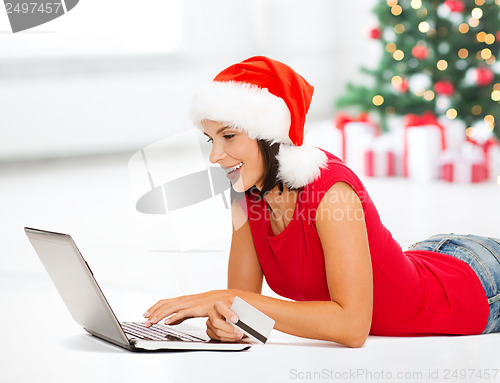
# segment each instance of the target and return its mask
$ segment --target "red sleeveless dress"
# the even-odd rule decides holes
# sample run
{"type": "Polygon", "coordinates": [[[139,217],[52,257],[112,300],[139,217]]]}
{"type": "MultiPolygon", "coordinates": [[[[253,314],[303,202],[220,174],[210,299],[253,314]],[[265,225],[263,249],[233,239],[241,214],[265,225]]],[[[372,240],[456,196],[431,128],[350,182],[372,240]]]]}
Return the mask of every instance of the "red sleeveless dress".
{"type": "Polygon", "coordinates": [[[341,181],[349,184],[361,200],[364,212],[373,272],[373,314],[370,334],[404,336],[442,334],[481,334],[487,323],[489,308],[485,292],[475,272],[464,262],[449,255],[419,250],[404,252],[382,223],[375,207],[361,181],[340,159],[326,151],[328,158],[327,167],[322,170],[319,178],[299,190],[293,218],[283,232],[274,236],[271,227],[265,199],[258,199],[255,191],[246,192],[246,205],[255,248],[266,280],[271,289],[280,295],[298,301],[330,300],[325,270],[324,256],[315,225],[315,213],[321,199],[333,184],[341,181]]]}

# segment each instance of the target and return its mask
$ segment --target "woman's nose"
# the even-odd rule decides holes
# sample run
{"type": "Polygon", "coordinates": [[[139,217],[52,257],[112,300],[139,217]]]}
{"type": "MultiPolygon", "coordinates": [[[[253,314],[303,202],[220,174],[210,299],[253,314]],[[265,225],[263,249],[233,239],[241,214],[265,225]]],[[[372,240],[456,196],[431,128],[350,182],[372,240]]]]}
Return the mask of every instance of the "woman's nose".
{"type": "Polygon", "coordinates": [[[222,149],[220,145],[215,142],[214,141],[212,148],[209,158],[210,162],[214,164],[215,164],[220,161],[224,158],[226,154],[225,153],[222,149]]]}

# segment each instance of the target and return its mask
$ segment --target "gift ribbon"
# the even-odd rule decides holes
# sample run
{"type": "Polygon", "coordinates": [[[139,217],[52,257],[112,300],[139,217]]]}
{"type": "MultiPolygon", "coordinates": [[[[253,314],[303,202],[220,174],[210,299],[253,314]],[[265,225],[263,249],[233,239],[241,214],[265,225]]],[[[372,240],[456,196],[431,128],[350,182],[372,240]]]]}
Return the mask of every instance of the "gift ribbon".
{"type": "Polygon", "coordinates": [[[342,159],[345,163],[346,159],[346,147],[345,128],[346,124],[352,122],[362,122],[367,123],[373,125],[376,134],[378,134],[378,130],[376,126],[370,121],[368,117],[368,113],[364,112],[359,114],[357,118],[353,118],[347,114],[343,113],[338,114],[335,119],[335,124],[336,128],[340,130],[342,135],[342,159]]]}
{"type": "Polygon", "coordinates": [[[443,151],[446,147],[445,135],[444,128],[439,122],[435,115],[430,111],[426,111],[421,116],[414,114],[407,114],[404,119],[404,150],[403,154],[404,176],[408,177],[408,155],[407,132],[410,127],[422,127],[428,125],[433,125],[437,127],[440,131],[441,137],[441,146],[443,151]]]}

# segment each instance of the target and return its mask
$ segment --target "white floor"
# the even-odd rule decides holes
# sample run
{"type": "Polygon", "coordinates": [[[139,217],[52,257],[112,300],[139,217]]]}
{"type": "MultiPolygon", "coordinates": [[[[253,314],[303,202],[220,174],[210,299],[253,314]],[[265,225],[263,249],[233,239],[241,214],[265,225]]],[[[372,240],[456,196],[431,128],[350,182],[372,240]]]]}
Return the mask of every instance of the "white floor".
{"type": "MultiPolygon", "coordinates": [[[[205,203],[208,210],[216,207],[220,212],[217,217],[200,216],[191,229],[186,226],[174,233],[176,221],[164,216],[153,216],[136,213],[130,193],[128,163],[129,155],[113,157],[30,164],[0,165],[0,289],[2,340],[0,380],[4,382],[113,382],[144,381],[176,382],[335,381],[371,381],[378,380],[432,382],[445,380],[462,381],[500,381],[500,372],[492,370],[500,367],[500,334],[462,337],[433,337],[411,338],[370,337],[362,349],[350,349],[334,344],[297,338],[274,332],[266,346],[255,345],[250,351],[238,353],[212,353],[206,352],[134,354],[110,345],[85,334],[72,320],[24,234],[23,227],[28,226],[70,233],[76,241],[120,320],[140,320],[144,310],[160,298],[224,287],[230,223],[219,197],[205,203]],[[204,225],[212,240],[198,243],[195,239],[204,225]],[[194,240],[191,251],[176,239],[190,235],[194,240]],[[223,223],[209,227],[210,218],[223,223]]],[[[365,183],[385,224],[404,248],[435,233],[471,233],[500,237],[500,188],[497,184],[453,185],[444,183],[416,184],[404,179],[366,179],[365,183]]],[[[199,214],[205,204],[196,208],[199,214]]]]}

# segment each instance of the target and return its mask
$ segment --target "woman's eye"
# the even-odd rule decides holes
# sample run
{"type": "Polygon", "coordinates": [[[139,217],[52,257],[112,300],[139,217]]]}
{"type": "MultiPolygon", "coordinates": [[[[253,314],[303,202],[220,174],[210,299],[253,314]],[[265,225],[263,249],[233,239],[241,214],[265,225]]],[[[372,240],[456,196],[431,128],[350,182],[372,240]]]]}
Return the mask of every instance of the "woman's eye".
{"type": "MultiPolygon", "coordinates": [[[[222,136],[226,140],[228,140],[234,137],[236,135],[234,134],[227,134],[222,136]]],[[[208,138],[207,142],[209,143],[213,143],[213,139],[212,138],[208,138]]]]}

